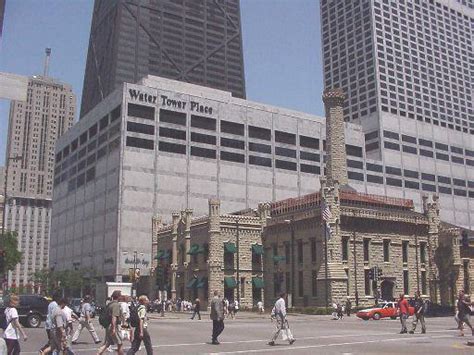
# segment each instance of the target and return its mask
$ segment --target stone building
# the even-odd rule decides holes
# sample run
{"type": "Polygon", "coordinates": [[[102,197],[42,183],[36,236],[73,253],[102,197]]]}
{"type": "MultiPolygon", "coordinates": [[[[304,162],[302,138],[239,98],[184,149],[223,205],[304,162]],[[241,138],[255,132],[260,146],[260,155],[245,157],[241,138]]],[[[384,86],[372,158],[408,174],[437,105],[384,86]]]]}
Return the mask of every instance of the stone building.
{"type": "Polygon", "coordinates": [[[259,300],[264,300],[263,287],[263,262],[262,229],[267,219],[269,211],[269,204],[260,204],[257,211],[247,210],[239,214],[220,214],[220,200],[209,200],[209,215],[204,217],[192,218],[192,210],[188,209],[172,214],[172,223],[168,225],[162,225],[160,217],[154,217],[153,222],[153,248],[155,277],[153,279],[155,291],[166,290],[172,299],[179,299],[193,300],[200,297],[203,307],[207,307],[207,302],[215,290],[219,291],[221,295],[231,300],[238,300],[241,306],[245,308],[250,307],[259,300]]]}

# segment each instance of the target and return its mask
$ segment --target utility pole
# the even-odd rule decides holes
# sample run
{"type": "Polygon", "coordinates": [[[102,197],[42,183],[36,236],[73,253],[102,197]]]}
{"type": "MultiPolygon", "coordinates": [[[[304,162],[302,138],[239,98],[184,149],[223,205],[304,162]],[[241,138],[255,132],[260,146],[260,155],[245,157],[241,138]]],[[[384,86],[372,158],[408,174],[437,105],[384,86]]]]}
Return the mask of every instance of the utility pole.
{"type": "Polygon", "coordinates": [[[237,299],[240,305],[241,302],[240,297],[241,286],[240,273],[240,259],[239,244],[240,246],[239,239],[239,232],[240,234],[239,225],[239,219],[237,216],[236,223],[236,244],[237,264],[237,299]]]}
{"type": "Polygon", "coordinates": [[[357,307],[359,302],[358,291],[358,287],[357,268],[357,262],[356,243],[356,234],[357,233],[353,232],[353,252],[354,258],[353,256],[354,262],[354,269],[355,289],[355,299],[356,305],[357,307]]]}

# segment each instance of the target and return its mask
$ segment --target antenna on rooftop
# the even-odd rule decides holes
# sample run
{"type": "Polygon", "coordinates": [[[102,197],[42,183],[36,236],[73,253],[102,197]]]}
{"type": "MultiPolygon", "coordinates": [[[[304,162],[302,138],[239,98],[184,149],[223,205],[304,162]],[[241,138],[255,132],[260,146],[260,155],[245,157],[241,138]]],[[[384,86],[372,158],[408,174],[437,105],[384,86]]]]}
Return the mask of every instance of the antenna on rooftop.
{"type": "Polygon", "coordinates": [[[49,72],[49,64],[51,52],[51,48],[46,48],[45,51],[46,56],[45,57],[44,68],[44,72],[43,76],[46,77],[48,76],[49,72]]]}

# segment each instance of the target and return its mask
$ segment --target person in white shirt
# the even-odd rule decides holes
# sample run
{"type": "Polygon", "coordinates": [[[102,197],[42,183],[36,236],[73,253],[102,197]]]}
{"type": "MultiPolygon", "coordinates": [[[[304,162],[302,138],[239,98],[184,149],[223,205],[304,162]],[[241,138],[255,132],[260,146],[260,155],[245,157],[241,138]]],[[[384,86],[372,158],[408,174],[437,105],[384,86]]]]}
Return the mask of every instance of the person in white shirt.
{"type": "Polygon", "coordinates": [[[281,293],[279,298],[276,302],[274,307],[272,311],[272,318],[275,317],[277,322],[276,330],[268,344],[273,346],[281,331],[287,332],[287,338],[290,345],[294,343],[295,341],[289,329],[288,323],[286,317],[287,316],[285,300],[285,293],[281,293]]]}
{"type": "Polygon", "coordinates": [[[19,318],[18,313],[16,308],[19,304],[19,298],[16,294],[11,294],[10,297],[9,306],[4,310],[5,314],[7,325],[3,335],[6,343],[8,355],[20,355],[20,343],[19,345],[20,333],[26,342],[27,336],[23,330],[19,322],[19,318]]]}
{"type": "Polygon", "coordinates": [[[257,307],[260,314],[263,314],[264,312],[264,308],[263,303],[261,300],[257,302],[257,307]]]}
{"type": "Polygon", "coordinates": [[[81,306],[81,311],[80,315],[79,324],[72,338],[72,344],[76,343],[83,329],[86,328],[90,333],[95,343],[96,344],[100,343],[100,340],[91,321],[92,311],[91,304],[90,306],[91,298],[88,294],[84,297],[84,301],[81,306]]]}

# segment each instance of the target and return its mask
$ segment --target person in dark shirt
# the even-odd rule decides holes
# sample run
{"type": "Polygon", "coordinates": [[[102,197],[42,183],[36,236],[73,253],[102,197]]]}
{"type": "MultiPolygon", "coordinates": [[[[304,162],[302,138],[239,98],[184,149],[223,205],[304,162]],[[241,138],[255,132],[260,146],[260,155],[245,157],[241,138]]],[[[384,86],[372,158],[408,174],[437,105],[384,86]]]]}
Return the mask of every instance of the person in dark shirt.
{"type": "Polygon", "coordinates": [[[198,315],[199,319],[200,320],[201,320],[200,309],[200,301],[198,297],[195,301],[193,313],[192,317],[189,319],[193,320],[196,314],[198,315]]]}
{"type": "Polygon", "coordinates": [[[415,334],[414,333],[419,320],[420,321],[422,329],[421,333],[424,334],[426,333],[426,328],[424,315],[425,311],[425,303],[421,297],[420,292],[421,291],[417,291],[415,294],[414,305],[415,311],[413,320],[412,325],[412,330],[408,333],[413,334],[415,334]]]}
{"type": "Polygon", "coordinates": [[[460,336],[464,336],[464,326],[462,325],[466,324],[471,330],[473,337],[474,335],[474,330],[472,325],[470,321],[470,309],[471,303],[469,297],[465,296],[464,290],[459,291],[459,296],[457,302],[458,313],[457,316],[459,320],[458,327],[460,331],[460,336]]]}

